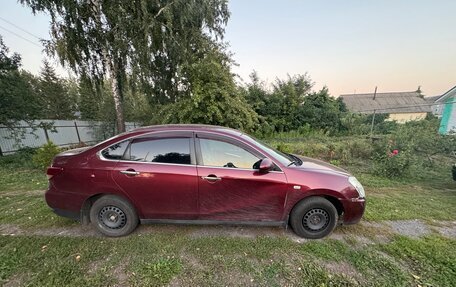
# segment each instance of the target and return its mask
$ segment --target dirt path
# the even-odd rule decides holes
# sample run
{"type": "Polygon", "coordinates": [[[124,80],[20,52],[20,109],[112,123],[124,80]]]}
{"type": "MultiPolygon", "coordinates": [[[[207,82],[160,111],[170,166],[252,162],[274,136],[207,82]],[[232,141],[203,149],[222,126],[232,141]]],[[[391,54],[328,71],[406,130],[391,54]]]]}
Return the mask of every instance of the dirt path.
{"type": "MultiPolygon", "coordinates": [[[[354,239],[362,243],[369,244],[381,242],[388,242],[393,235],[400,235],[417,238],[433,233],[439,234],[446,237],[452,238],[456,238],[456,221],[435,221],[427,223],[420,220],[399,220],[395,221],[370,222],[364,221],[356,225],[348,226],[340,226],[328,237],[337,240],[341,240],[354,239]]],[[[189,226],[167,225],[142,225],[134,232],[140,236],[158,233],[172,234],[177,233],[195,238],[223,236],[237,238],[255,238],[260,236],[277,237],[285,237],[299,243],[303,243],[309,241],[295,235],[292,230],[279,227],[257,227],[235,226],[189,226]]],[[[91,226],[85,226],[77,224],[64,227],[39,228],[24,228],[18,225],[2,224],[0,227],[0,235],[5,236],[27,235],[46,236],[87,237],[103,237],[91,226]]]]}

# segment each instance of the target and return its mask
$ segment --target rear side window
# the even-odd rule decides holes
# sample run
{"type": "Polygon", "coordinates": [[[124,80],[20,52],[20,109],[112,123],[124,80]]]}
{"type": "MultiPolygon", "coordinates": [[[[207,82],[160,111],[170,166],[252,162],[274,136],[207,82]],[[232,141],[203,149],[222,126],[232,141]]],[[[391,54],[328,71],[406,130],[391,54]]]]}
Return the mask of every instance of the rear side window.
{"type": "Polygon", "coordinates": [[[142,162],[170,163],[177,164],[191,164],[190,149],[190,138],[178,138],[156,139],[149,139],[146,138],[142,139],[137,139],[133,140],[123,158],[126,160],[142,162]]]}
{"type": "Polygon", "coordinates": [[[103,150],[102,151],[101,153],[104,158],[112,160],[118,160],[122,159],[129,142],[130,141],[126,140],[115,144],[103,150]]]}

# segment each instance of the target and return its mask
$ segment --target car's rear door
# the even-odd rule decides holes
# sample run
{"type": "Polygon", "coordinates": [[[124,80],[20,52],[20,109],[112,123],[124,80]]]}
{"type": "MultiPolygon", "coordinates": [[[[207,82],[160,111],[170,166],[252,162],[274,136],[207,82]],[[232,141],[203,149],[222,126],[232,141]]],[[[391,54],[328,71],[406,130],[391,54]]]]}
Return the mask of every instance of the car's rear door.
{"type": "Polygon", "coordinates": [[[208,220],[241,222],[246,221],[282,221],[284,205],[287,189],[287,183],[285,174],[281,170],[261,173],[253,166],[265,156],[243,143],[233,138],[197,132],[195,140],[198,166],[199,206],[200,219],[208,220]]]}
{"type": "Polygon", "coordinates": [[[112,174],[115,181],[120,187],[125,192],[139,205],[144,218],[149,219],[195,219],[198,214],[198,203],[197,174],[193,138],[193,132],[176,132],[172,133],[163,133],[151,135],[147,135],[132,139],[121,160],[117,164],[112,174]]]}

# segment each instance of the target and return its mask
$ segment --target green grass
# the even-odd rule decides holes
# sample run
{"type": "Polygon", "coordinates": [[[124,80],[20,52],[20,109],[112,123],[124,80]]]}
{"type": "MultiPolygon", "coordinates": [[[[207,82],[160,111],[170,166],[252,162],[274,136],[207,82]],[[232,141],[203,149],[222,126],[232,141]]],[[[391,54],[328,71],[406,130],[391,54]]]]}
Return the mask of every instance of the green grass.
{"type": "Polygon", "coordinates": [[[420,239],[398,237],[389,243],[372,245],[363,248],[344,242],[332,240],[315,241],[304,244],[295,243],[285,238],[270,238],[262,237],[251,239],[217,237],[201,238],[191,238],[174,233],[165,233],[144,236],[136,234],[121,239],[91,238],[67,238],[32,236],[0,236],[0,282],[19,279],[22,285],[43,286],[86,286],[119,284],[141,286],[159,286],[166,285],[172,281],[184,285],[216,286],[230,282],[234,285],[247,285],[252,284],[266,286],[298,285],[305,286],[401,286],[421,283],[436,286],[450,286],[456,277],[455,271],[456,254],[453,247],[456,241],[435,236],[431,236],[420,239]],[[328,270],[328,263],[335,267],[328,270]]]}
{"type": "Polygon", "coordinates": [[[399,237],[391,243],[380,247],[384,251],[401,261],[405,262],[405,266],[410,272],[416,284],[423,286],[451,286],[455,284],[456,280],[456,247],[456,240],[449,240],[443,237],[431,236],[416,241],[406,237],[399,237]]]}
{"type": "Polygon", "coordinates": [[[35,228],[46,227],[64,226],[69,224],[73,224],[74,222],[58,216],[52,213],[44,200],[44,192],[48,184],[46,176],[43,171],[27,167],[15,167],[14,163],[0,165],[0,224],[14,224],[19,226],[35,228]]]}
{"type": "Polygon", "coordinates": [[[34,229],[45,227],[58,227],[72,224],[76,224],[74,221],[55,215],[46,204],[44,200],[44,193],[40,191],[24,192],[26,191],[16,191],[14,192],[0,194],[0,224],[13,224],[21,227],[36,228],[34,229]]]}
{"type": "Polygon", "coordinates": [[[0,192],[23,191],[44,190],[47,186],[47,180],[46,176],[44,172],[36,169],[26,168],[18,168],[7,166],[0,166],[0,192]]]}
{"type": "Polygon", "coordinates": [[[456,220],[456,213],[454,209],[456,205],[456,194],[455,190],[444,190],[429,188],[413,185],[405,185],[405,186],[382,188],[367,188],[368,207],[365,214],[365,219],[374,221],[383,220],[402,220],[411,219],[434,220],[456,220]]]}
{"type": "Polygon", "coordinates": [[[400,178],[390,179],[372,175],[360,170],[358,166],[347,166],[347,170],[353,170],[353,172],[365,187],[368,203],[364,219],[375,221],[384,220],[396,220],[419,219],[430,221],[431,220],[456,220],[456,213],[452,211],[456,205],[456,182],[452,180],[449,174],[445,174],[445,170],[440,167],[436,167],[436,171],[429,172],[428,178],[400,178]]]}

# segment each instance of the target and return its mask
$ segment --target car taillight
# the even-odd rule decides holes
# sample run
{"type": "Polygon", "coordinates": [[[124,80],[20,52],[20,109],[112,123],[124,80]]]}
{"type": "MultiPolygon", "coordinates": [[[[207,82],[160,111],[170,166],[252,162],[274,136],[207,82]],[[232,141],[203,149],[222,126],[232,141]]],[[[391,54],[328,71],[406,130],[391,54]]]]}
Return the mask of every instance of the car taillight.
{"type": "Polygon", "coordinates": [[[54,176],[57,175],[63,171],[63,168],[59,167],[48,167],[46,174],[47,174],[48,179],[50,179],[54,176]]]}

